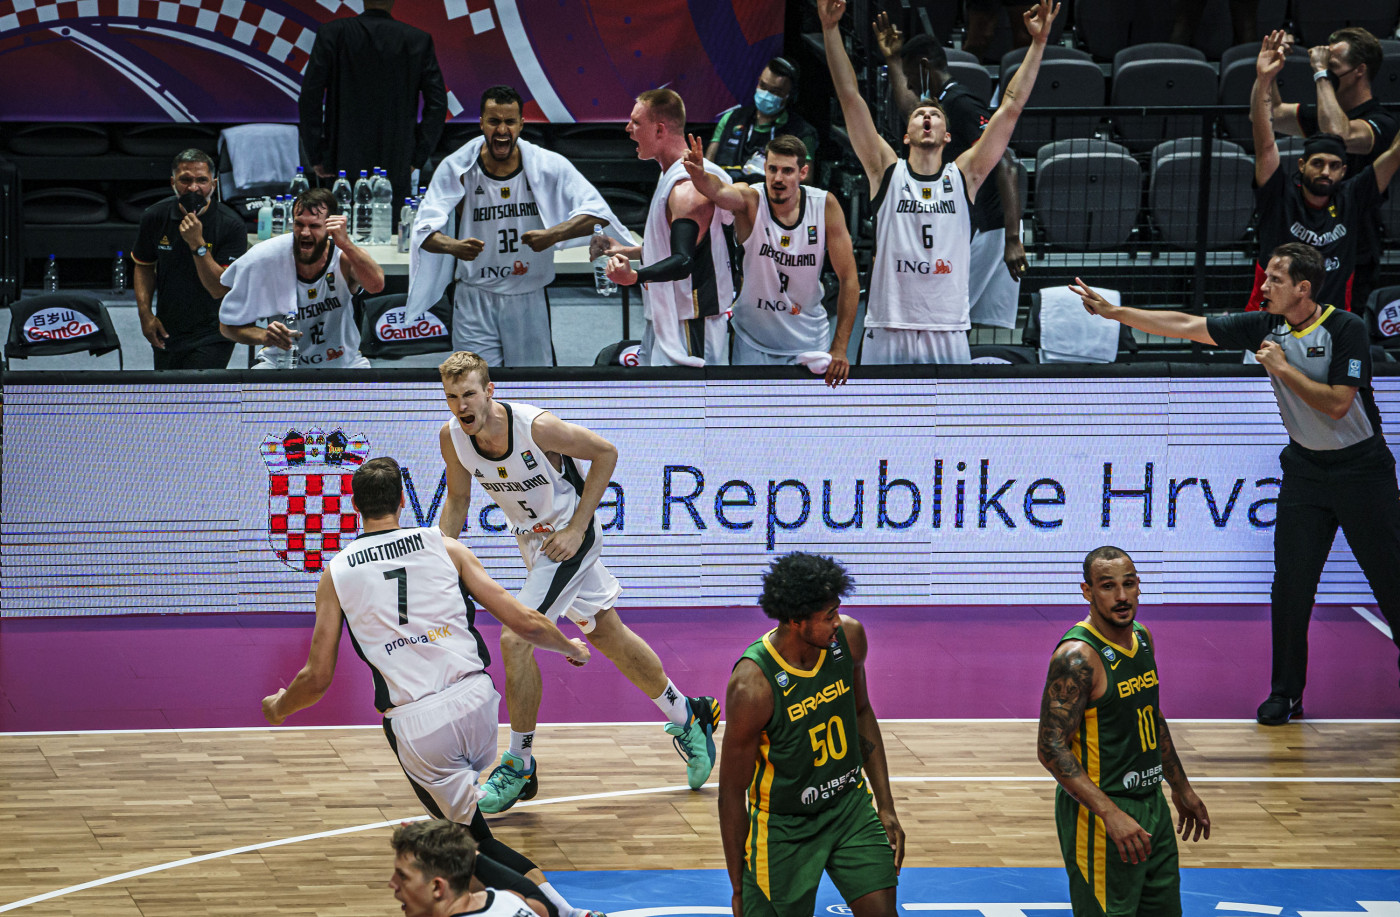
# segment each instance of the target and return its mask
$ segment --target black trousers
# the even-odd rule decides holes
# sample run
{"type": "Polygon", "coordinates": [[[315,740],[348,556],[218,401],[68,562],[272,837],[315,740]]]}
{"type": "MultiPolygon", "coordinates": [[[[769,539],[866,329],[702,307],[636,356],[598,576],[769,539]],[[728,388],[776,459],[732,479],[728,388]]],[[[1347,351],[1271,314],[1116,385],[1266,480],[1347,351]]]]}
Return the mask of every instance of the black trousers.
{"type": "Polygon", "coordinates": [[[1365,575],[1381,611],[1400,647],[1400,498],[1394,458],[1380,435],[1370,440],[1335,452],[1315,452],[1291,443],[1279,455],[1283,471],[1274,536],[1274,579],[1271,593],[1273,661],[1270,693],[1296,699],[1303,695],[1308,657],[1307,632],[1319,580],[1339,525],[1365,575]]]}
{"type": "Polygon", "coordinates": [[[170,341],[166,341],[166,350],[152,349],[155,370],[199,369],[223,369],[227,368],[235,347],[235,342],[228,340],[207,341],[177,350],[173,349],[170,341]]]}

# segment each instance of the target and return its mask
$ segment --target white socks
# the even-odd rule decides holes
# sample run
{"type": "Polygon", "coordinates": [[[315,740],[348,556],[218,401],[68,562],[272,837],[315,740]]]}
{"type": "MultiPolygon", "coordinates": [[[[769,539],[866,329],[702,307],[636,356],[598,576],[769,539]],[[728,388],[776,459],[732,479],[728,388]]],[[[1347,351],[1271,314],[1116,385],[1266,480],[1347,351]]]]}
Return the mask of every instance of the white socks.
{"type": "Polygon", "coordinates": [[[666,687],[660,696],[651,699],[673,724],[684,728],[688,721],[690,713],[686,696],[679,691],[672,682],[668,679],[666,687]]]}

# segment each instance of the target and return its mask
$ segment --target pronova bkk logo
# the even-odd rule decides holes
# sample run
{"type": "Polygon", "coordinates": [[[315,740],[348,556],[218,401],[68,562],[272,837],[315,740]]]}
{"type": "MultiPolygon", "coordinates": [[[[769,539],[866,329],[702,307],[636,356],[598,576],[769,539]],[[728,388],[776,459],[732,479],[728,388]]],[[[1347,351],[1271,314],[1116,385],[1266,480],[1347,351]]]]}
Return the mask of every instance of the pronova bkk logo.
{"type": "Polygon", "coordinates": [[[22,329],[24,339],[29,342],[62,341],[82,338],[96,333],[98,329],[96,324],[90,317],[72,308],[51,307],[37,311],[24,322],[22,329]]]}
{"type": "Polygon", "coordinates": [[[327,434],[314,427],[302,433],[294,428],[283,435],[270,435],[262,442],[261,453],[269,472],[269,543],[278,558],[295,571],[316,573],[322,571],[330,557],[356,536],[360,520],[351,503],[353,472],[366,460],[371,446],[362,434],[352,438],[339,429],[327,434]]]}

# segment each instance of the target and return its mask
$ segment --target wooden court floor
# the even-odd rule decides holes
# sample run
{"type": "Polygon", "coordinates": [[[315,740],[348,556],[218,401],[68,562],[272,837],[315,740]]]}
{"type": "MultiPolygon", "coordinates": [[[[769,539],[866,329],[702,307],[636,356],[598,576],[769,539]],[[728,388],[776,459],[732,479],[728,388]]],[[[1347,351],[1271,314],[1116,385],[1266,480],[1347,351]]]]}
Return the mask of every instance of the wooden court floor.
{"type": "MultiPolygon", "coordinates": [[[[360,828],[422,813],[379,729],[261,730],[0,736],[0,913],[95,917],[190,917],[194,915],[373,915],[399,912],[385,884],[391,867],[387,827],[360,828]],[[206,859],[13,907],[29,897],[206,854],[206,859]],[[333,831],[344,833],[229,854],[223,852],[333,831]]],[[[1269,730],[1246,722],[1179,722],[1172,730],[1187,769],[1216,823],[1211,840],[1183,848],[1183,867],[1400,868],[1400,722],[1304,722],[1269,730]]],[[[659,725],[544,726],[538,736],[541,796],[492,821],[498,835],[550,871],[723,867],[713,785],[694,793],[684,788],[684,770],[659,725]]],[[[883,725],[898,811],[909,838],[906,866],[1060,866],[1052,816],[1053,785],[1035,760],[1033,721],[896,722],[883,725]]]]}

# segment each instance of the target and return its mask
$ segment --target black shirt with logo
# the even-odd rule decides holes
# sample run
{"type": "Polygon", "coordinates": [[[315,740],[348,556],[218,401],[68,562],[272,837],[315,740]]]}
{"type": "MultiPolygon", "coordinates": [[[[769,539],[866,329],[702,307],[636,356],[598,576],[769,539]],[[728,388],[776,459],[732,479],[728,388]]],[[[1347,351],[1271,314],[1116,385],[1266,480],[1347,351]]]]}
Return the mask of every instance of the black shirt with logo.
{"type": "Polygon", "coordinates": [[[1355,177],[1340,181],[1327,205],[1320,208],[1309,207],[1304,199],[1300,173],[1281,162],[1267,181],[1256,189],[1259,246],[1257,264],[1261,270],[1266,267],[1271,253],[1277,246],[1289,242],[1302,242],[1317,248],[1323,257],[1326,275],[1320,290],[1314,292],[1316,301],[1345,307],[1348,302],[1347,287],[1358,260],[1358,245],[1371,212],[1378,204],[1380,195],[1374,170],[1368,167],[1355,177]]]}
{"type": "MultiPolygon", "coordinates": [[[[174,197],[151,206],[142,215],[137,239],[131,253],[134,260],[146,265],[155,264],[156,294],[155,311],[168,334],[167,349],[178,351],[212,341],[222,340],[218,326],[219,303],[204,289],[197,272],[194,253],[178,232],[184,214],[174,197]]],[[[204,239],[217,263],[226,266],[247,251],[247,229],[242,219],[226,205],[216,202],[201,215],[204,239]]]]}
{"type": "MultiPolygon", "coordinates": [[[[943,162],[951,162],[980,139],[991,117],[986,102],[961,83],[952,80],[945,84],[938,98],[946,114],[951,139],[944,151],[943,162]]],[[[995,169],[987,175],[977,192],[973,205],[972,223],[974,232],[992,231],[1006,227],[995,169]]]]}
{"type": "MultiPolygon", "coordinates": [[[[1364,121],[1369,125],[1373,133],[1374,142],[1370,150],[1364,153],[1348,153],[1346,157],[1347,176],[1356,176],[1390,147],[1400,129],[1400,123],[1395,116],[1385,110],[1379,102],[1373,98],[1362,103],[1346,112],[1348,121],[1364,121]]],[[[1303,136],[1310,136],[1320,130],[1317,104],[1299,104],[1297,117],[1303,136]]]]}

